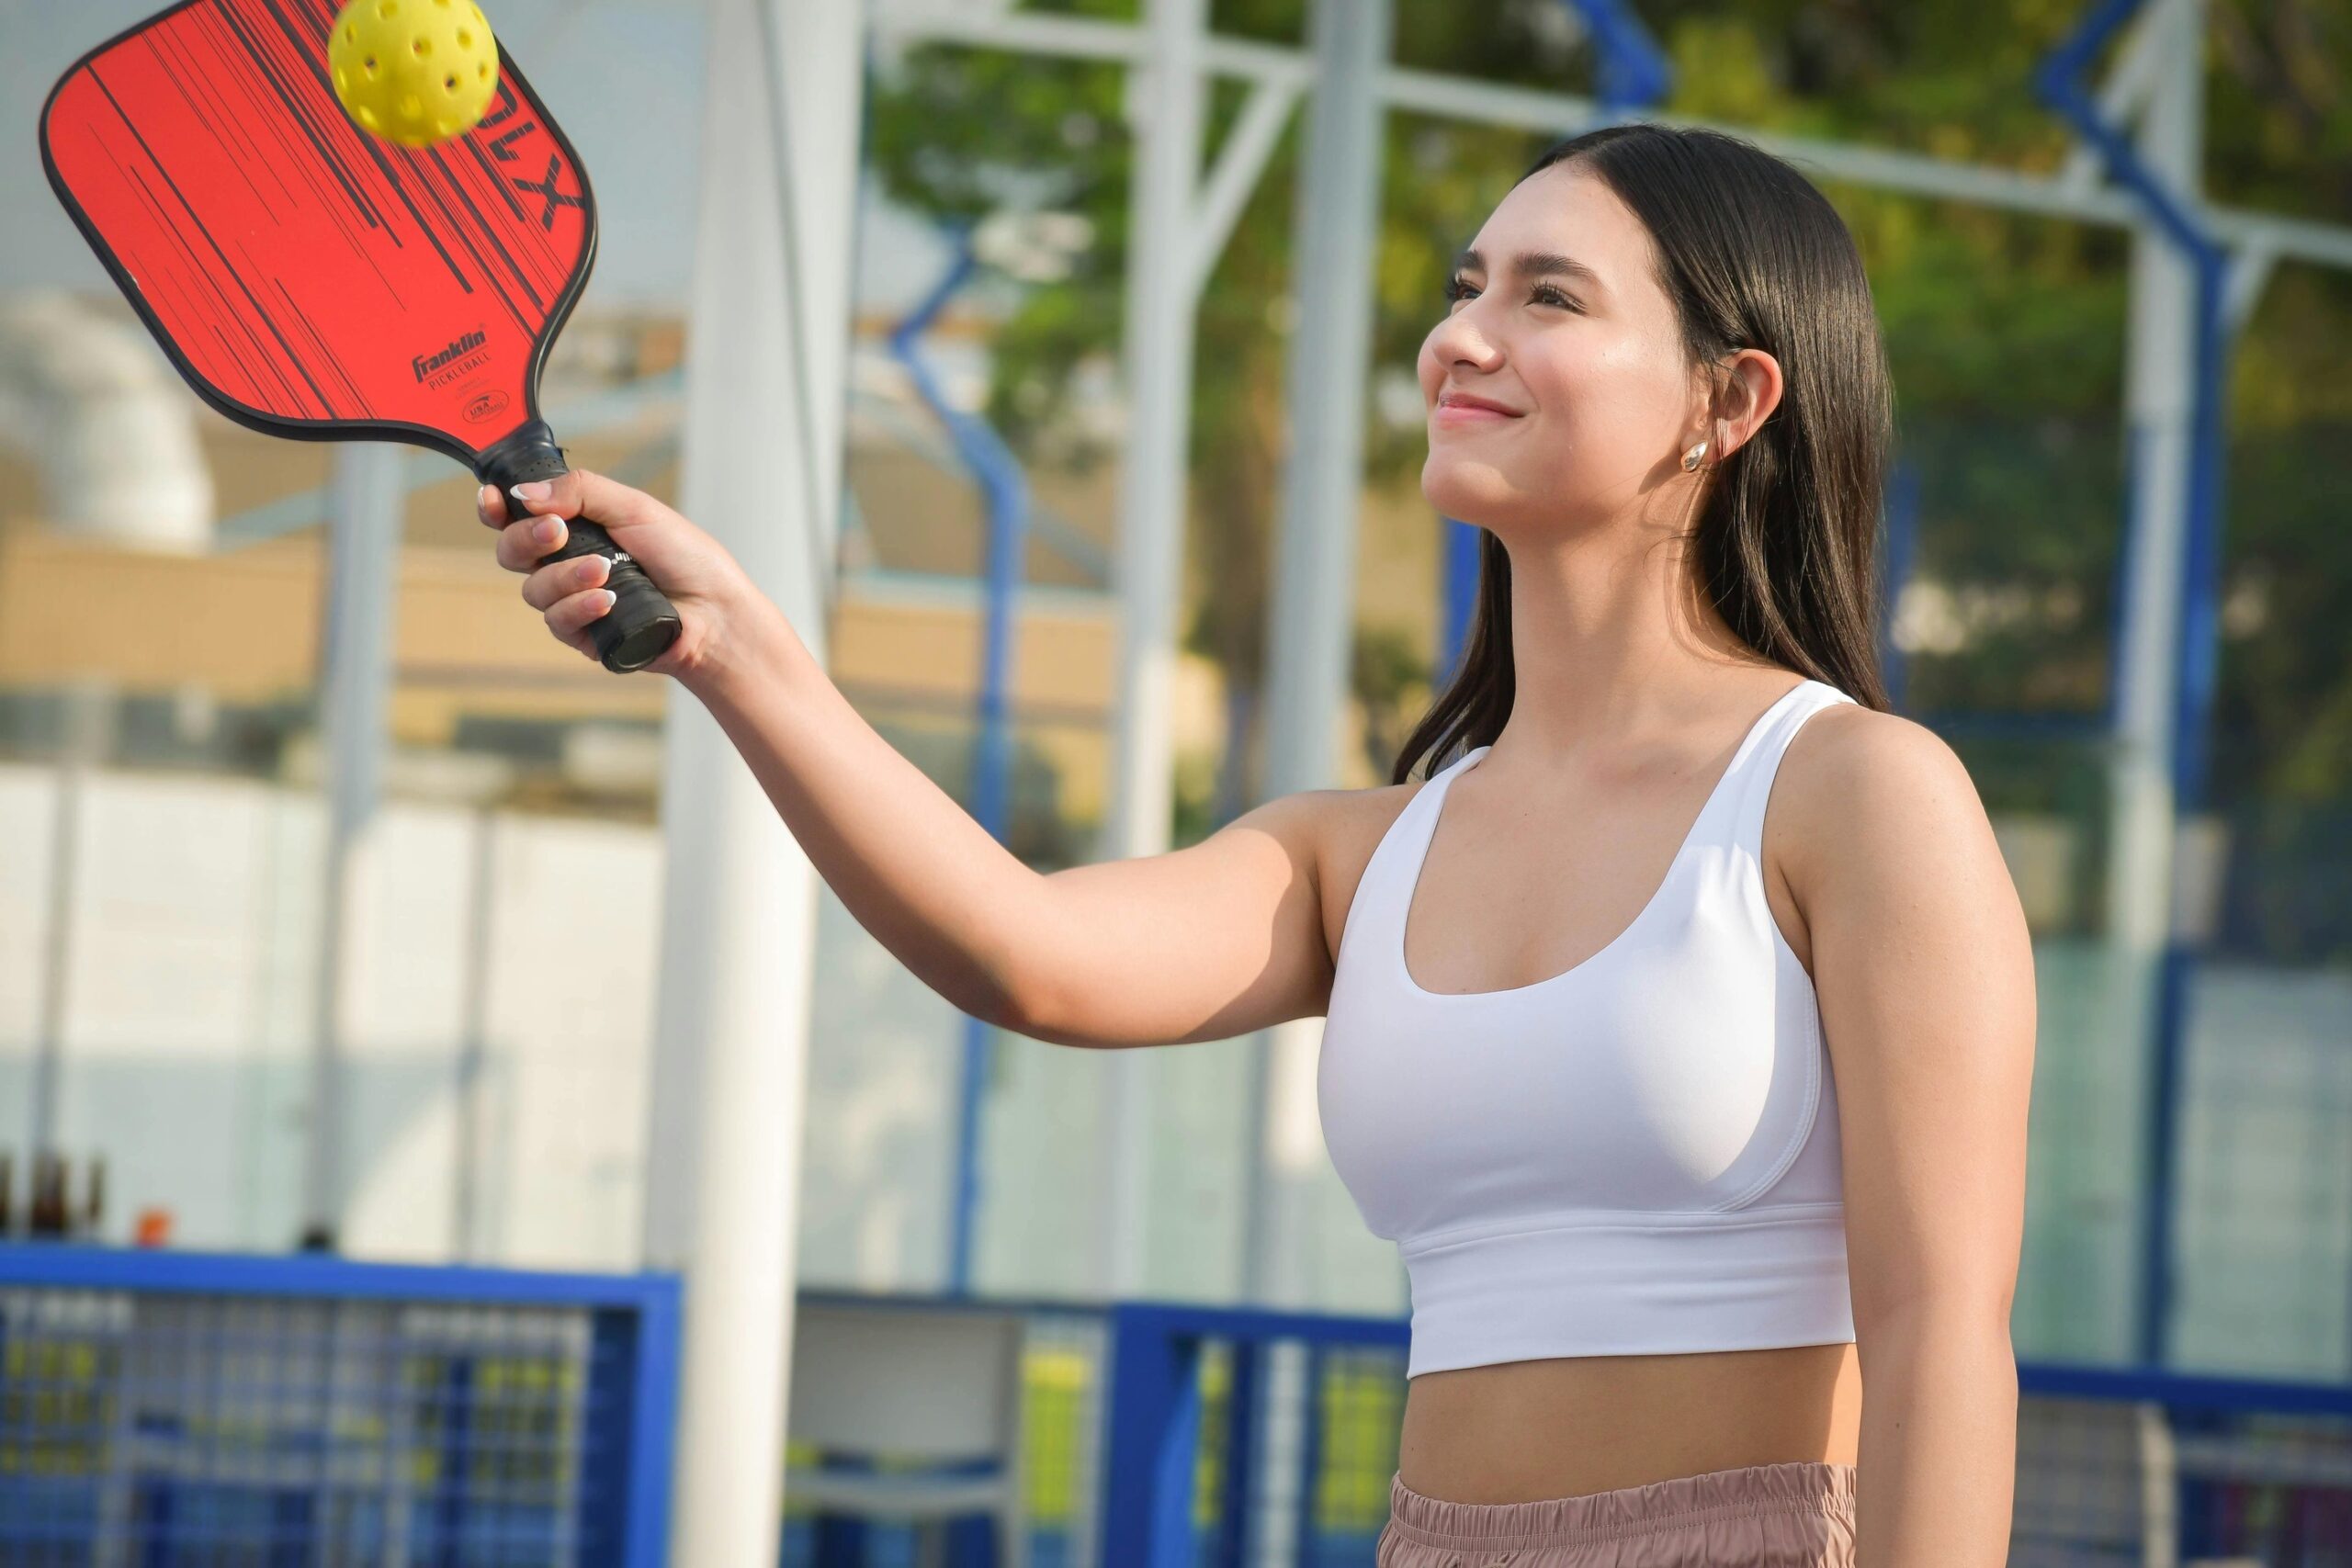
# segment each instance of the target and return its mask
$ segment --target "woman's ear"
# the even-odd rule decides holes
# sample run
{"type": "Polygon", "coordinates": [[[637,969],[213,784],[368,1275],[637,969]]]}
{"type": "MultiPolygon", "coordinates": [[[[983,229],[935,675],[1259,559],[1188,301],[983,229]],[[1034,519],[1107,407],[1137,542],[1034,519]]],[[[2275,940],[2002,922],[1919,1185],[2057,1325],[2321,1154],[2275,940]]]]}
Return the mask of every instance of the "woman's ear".
{"type": "Polygon", "coordinates": [[[1780,367],[1770,354],[1746,347],[1736,351],[1724,364],[1726,375],[1716,401],[1714,456],[1718,461],[1725,459],[1754,436],[1779,405],[1783,389],[1780,367]]]}

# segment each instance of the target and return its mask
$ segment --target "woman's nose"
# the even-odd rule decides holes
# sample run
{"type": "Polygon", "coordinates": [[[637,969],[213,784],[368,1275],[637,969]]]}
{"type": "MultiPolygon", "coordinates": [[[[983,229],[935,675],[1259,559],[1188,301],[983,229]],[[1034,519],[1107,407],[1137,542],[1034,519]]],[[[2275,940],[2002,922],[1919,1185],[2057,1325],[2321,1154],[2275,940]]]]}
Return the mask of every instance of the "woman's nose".
{"type": "Polygon", "coordinates": [[[1430,352],[1442,369],[1460,364],[1484,370],[1492,368],[1499,351],[1475,320],[1475,306],[1455,310],[1434,327],[1428,340],[1430,352]]]}

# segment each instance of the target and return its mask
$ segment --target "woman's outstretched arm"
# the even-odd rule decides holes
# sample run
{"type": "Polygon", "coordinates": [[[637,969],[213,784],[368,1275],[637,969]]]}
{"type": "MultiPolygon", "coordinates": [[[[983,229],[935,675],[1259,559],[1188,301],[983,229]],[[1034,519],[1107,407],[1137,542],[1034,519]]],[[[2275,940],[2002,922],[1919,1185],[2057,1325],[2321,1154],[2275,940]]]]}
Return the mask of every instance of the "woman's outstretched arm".
{"type": "Polygon", "coordinates": [[[1321,795],[1295,795],[1260,807],[1196,845],[1170,853],[1042,874],[1022,863],[857,715],[786,621],[716,542],[653,497],[576,469],[548,485],[517,490],[532,515],[522,516],[493,489],[478,498],[481,521],[501,530],[500,564],[526,575],[522,592],[560,639],[592,657],[584,628],[608,607],[602,557],[537,566],[563,539],[561,518],[584,514],[605,525],[680,609],[681,637],[650,669],[676,678],[716,716],[814,866],[861,924],[937,993],[971,1014],[1033,1037],[1074,1045],[1117,1046],[1219,1039],[1323,1010],[1330,975],[1318,900],[1315,831],[1321,795]]]}

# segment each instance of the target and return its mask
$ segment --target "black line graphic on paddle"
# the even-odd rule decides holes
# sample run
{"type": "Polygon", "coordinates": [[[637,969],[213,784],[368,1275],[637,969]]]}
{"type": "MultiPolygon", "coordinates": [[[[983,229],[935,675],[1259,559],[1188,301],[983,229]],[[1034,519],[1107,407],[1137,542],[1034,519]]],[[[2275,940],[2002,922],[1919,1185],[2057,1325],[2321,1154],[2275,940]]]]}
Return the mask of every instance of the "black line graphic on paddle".
{"type": "Polygon", "coordinates": [[[512,144],[536,129],[536,122],[526,121],[521,125],[502,134],[491,143],[490,153],[494,160],[501,163],[513,163],[518,161],[517,155],[512,150],[512,144]]]}
{"type": "Polygon", "coordinates": [[[543,179],[536,182],[517,177],[513,181],[517,188],[545,197],[546,203],[541,220],[543,229],[553,230],[555,213],[559,207],[581,208],[585,206],[584,198],[577,195],[562,192],[557,188],[560,171],[560,160],[550,153],[543,179]]]}

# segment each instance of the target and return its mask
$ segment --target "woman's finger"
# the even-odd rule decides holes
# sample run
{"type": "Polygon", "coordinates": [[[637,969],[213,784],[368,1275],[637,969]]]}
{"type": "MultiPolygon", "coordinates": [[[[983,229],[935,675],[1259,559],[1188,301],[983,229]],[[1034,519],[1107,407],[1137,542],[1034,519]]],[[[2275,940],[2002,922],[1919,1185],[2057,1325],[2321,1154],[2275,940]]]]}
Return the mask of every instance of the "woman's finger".
{"type": "Polygon", "coordinates": [[[647,524],[673,520],[676,514],[651,496],[586,469],[572,468],[552,479],[514,486],[509,510],[567,518],[584,514],[609,529],[627,529],[647,524]]]}
{"type": "Polygon", "coordinates": [[[502,530],[509,521],[504,497],[495,486],[484,485],[479,488],[476,498],[478,519],[487,526],[502,530]]]}
{"type": "Polygon", "coordinates": [[[540,561],[565,543],[570,532],[562,520],[554,518],[533,518],[525,516],[503,528],[496,552],[499,564],[510,570],[527,574],[538,570],[540,561]]]}
{"type": "Polygon", "coordinates": [[[561,640],[577,648],[586,642],[584,629],[609,611],[616,596],[609,590],[596,589],[572,594],[553,604],[543,615],[550,631],[561,640]]]}
{"type": "Polygon", "coordinates": [[[591,553],[538,568],[522,584],[523,599],[534,608],[544,611],[582,592],[603,587],[609,576],[611,563],[602,555],[591,553]]]}

